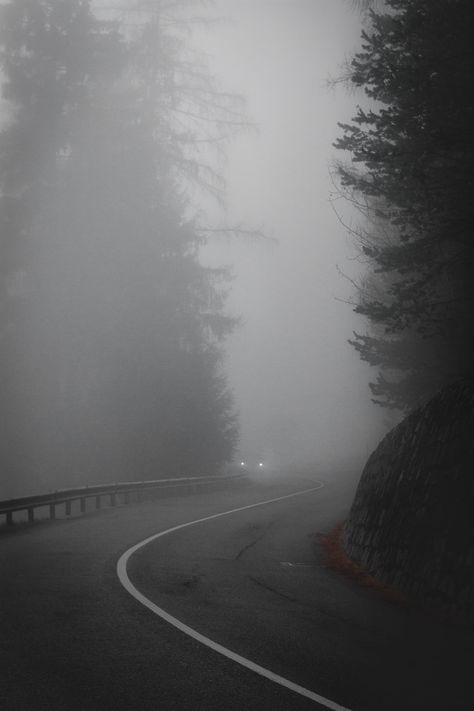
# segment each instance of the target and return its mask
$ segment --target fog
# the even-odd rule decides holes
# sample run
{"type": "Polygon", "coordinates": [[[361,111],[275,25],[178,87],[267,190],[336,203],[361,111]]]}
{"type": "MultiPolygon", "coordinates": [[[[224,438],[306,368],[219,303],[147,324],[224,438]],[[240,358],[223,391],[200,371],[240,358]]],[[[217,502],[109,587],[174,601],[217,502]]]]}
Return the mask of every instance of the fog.
{"type": "Polygon", "coordinates": [[[343,222],[357,219],[335,196],[331,178],[337,123],[351,118],[358,98],[339,85],[328,85],[359,42],[360,16],[346,0],[219,1],[203,11],[209,24],[190,22],[182,35],[166,4],[126,14],[136,3],[25,2],[1,3],[4,41],[0,187],[2,229],[1,340],[3,497],[86,483],[214,473],[230,460],[265,460],[268,466],[311,465],[327,469],[345,463],[358,468],[386,430],[383,414],[371,404],[367,384],[371,374],[346,341],[354,330],[365,330],[348,303],[362,268],[343,222]],[[218,88],[207,82],[186,52],[188,41],[205,54],[218,88]],[[234,93],[245,97],[250,126],[237,113],[234,93]],[[228,160],[216,163],[208,145],[225,145],[228,160]],[[222,267],[227,265],[234,278],[225,304],[222,267]],[[234,225],[265,236],[225,236],[234,225]],[[220,174],[228,182],[224,201],[220,186],[220,174]]]}
{"type": "Polygon", "coordinates": [[[341,273],[355,279],[363,271],[350,237],[335,212],[340,213],[350,223],[358,218],[335,198],[330,172],[334,159],[340,159],[332,145],[339,132],[337,121],[348,121],[361,97],[349,92],[347,87],[330,82],[341,74],[344,61],[359,45],[361,20],[352,3],[342,0],[262,0],[236,3],[220,0],[215,13],[224,20],[197,37],[209,56],[210,65],[225,86],[246,96],[249,112],[259,129],[232,142],[227,166],[229,223],[242,221],[263,227],[277,244],[214,241],[204,256],[213,263],[226,262],[232,265],[235,277],[230,302],[233,311],[243,316],[243,325],[228,342],[228,368],[241,413],[242,436],[239,450],[243,458],[269,458],[277,461],[326,463],[361,461],[386,431],[383,412],[371,403],[367,382],[373,375],[347,342],[354,330],[364,331],[364,324],[346,303],[354,294],[353,286],[341,273]]]}

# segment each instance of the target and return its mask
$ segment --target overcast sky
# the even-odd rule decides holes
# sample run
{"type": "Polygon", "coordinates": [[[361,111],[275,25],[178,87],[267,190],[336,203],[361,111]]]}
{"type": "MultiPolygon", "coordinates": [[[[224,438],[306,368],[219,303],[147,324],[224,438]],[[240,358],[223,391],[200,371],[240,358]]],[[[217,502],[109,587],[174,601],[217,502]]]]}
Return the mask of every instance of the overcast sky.
{"type": "Polygon", "coordinates": [[[331,146],[338,134],[337,122],[350,119],[360,98],[343,87],[328,88],[328,78],[338,76],[345,58],[359,45],[360,17],[347,0],[217,0],[215,12],[228,20],[197,34],[197,42],[210,56],[211,69],[220,79],[223,87],[245,95],[249,113],[260,129],[237,139],[231,146],[226,174],[228,181],[228,223],[241,222],[264,228],[279,243],[275,246],[245,242],[212,244],[204,257],[212,262],[232,265],[235,276],[229,307],[243,318],[243,326],[228,342],[228,369],[242,419],[241,456],[273,456],[280,458],[326,461],[343,457],[363,457],[386,431],[384,412],[371,404],[367,382],[372,372],[346,342],[354,330],[364,330],[364,325],[343,301],[351,296],[352,286],[338,273],[338,268],[354,277],[362,267],[354,260],[355,248],[331,208],[329,168],[337,153],[331,146]]]}

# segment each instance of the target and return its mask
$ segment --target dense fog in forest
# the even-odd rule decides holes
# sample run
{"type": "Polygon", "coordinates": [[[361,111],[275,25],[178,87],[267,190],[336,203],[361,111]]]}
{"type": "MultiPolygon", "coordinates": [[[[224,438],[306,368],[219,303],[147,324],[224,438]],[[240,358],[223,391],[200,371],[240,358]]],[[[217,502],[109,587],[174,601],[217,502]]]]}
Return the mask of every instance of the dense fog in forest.
{"type": "Polygon", "coordinates": [[[210,66],[224,86],[244,95],[256,129],[232,141],[226,171],[228,182],[228,222],[262,226],[275,243],[214,239],[205,251],[205,258],[214,264],[229,263],[235,274],[229,302],[234,313],[241,315],[244,323],[228,340],[229,370],[242,417],[241,457],[266,458],[280,462],[359,463],[397,418],[372,405],[367,384],[371,372],[347,343],[353,331],[365,328],[348,303],[355,289],[348,278],[357,279],[364,267],[341,219],[353,225],[359,218],[337,194],[332,175],[336,152],[332,145],[340,131],[336,123],[348,120],[363,97],[338,81],[348,57],[360,45],[361,17],[353,3],[344,1],[267,0],[235,3],[219,0],[209,14],[219,20],[198,33],[199,46],[208,54],[210,66]]]}
{"type": "Polygon", "coordinates": [[[338,134],[337,122],[350,118],[355,100],[337,80],[347,55],[358,45],[361,15],[345,0],[232,2],[221,0],[211,6],[192,2],[101,2],[46,0],[2,3],[1,57],[3,84],[0,178],[2,243],[2,464],[4,497],[76,484],[219,472],[234,460],[263,458],[271,466],[353,463],[357,467],[390,424],[369,401],[368,368],[346,342],[360,322],[348,302],[361,266],[343,223],[354,219],[333,185],[334,141],[338,134]]]}

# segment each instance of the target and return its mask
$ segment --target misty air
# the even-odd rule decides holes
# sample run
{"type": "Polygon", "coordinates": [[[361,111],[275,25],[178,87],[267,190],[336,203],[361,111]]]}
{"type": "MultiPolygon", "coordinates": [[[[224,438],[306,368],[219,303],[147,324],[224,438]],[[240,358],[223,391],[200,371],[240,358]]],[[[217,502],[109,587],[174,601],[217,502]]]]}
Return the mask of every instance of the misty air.
{"type": "Polygon", "coordinates": [[[474,617],[474,459],[473,217],[473,9],[467,0],[0,0],[0,429],[1,693],[3,707],[17,711],[185,711],[210,710],[459,711],[473,707],[474,617]]]}

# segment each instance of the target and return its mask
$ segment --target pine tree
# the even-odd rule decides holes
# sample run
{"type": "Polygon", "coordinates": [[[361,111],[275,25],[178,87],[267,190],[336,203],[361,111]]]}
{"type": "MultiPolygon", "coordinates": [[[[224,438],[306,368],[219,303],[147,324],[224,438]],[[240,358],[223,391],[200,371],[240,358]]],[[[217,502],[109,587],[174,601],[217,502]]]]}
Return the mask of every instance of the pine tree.
{"type": "Polygon", "coordinates": [[[387,299],[366,300],[355,308],[378,327],[377,340],[355,339],[362,358],[372,361],[376,352],[384,353],[382,360],[390,367],[389,352],[398,352],[406,346],[405,379],[390,382],[381,376],[375,386],[380,402],[409,409],[419,396],[426,397],[443,384],[457,378],[473,376],[474,336],[471,313],[473,299],[472,278],[474,255],[470,233],[474,216],[472,199],[474,144],[472,137],[474,106],[471,84],[474,56],[471,33],[473,10],[468,1],[386,0],[386,12],[369,10],[368,28],[362,34],[362,47],[352,60],[352,82],[364,90],[371,103],[368,108],[359,108],[351,123],[341,125],[343,135],[335,144],[337,148],[350,151],[353,166],[341,165],[339,171],[342,189],[352,195],[363,195],[368,201],[383,202],[385,218],[398,235],[388,244],[373,231],[371,239],[362,244],[363,252],[374,271],[387,275],[387,299]],[[437,365],[422,370],[414,354],[423,351],[430,362],[430,351],[437,352],[437,365]],[[424,348],[412,349],[413,335],[428,342],[424,348]]]}
{"type": "Polygon", "coordinates": [[[236,324],[224,311],[225,272],[203,268],[198,259],[203,237],[192,214],[183,179],[183,163],[189,173],[194,155],[197,178],[210,172],[200,168],[191,147],[197,136],[188,132],[186,144],[172,114],[182,101],[189,101],[176,84],[180,47],[169,32],[160,4],[132,30],[113,13],[113,19],[100,20],[86,0],[18,0],[3,6],[2,64],[5,77],[4,95],[12,105],[11,120],[0,135],[0,188],[7,221],[5,248],[12,256],[5,270],[3,304],[6,315],[1,324],[4,346],[2,376],[11,386],[2,411],[10,433],[4,442],[9,468],[31,480],[33,468],[39,473],[41,483],[98,479],[140,478],[214,471],[231,456],[237,437],[237,421],[222,370],[222,340],[236,324]],[[15,441],[13,431],[22,433],[15,441]]]}

